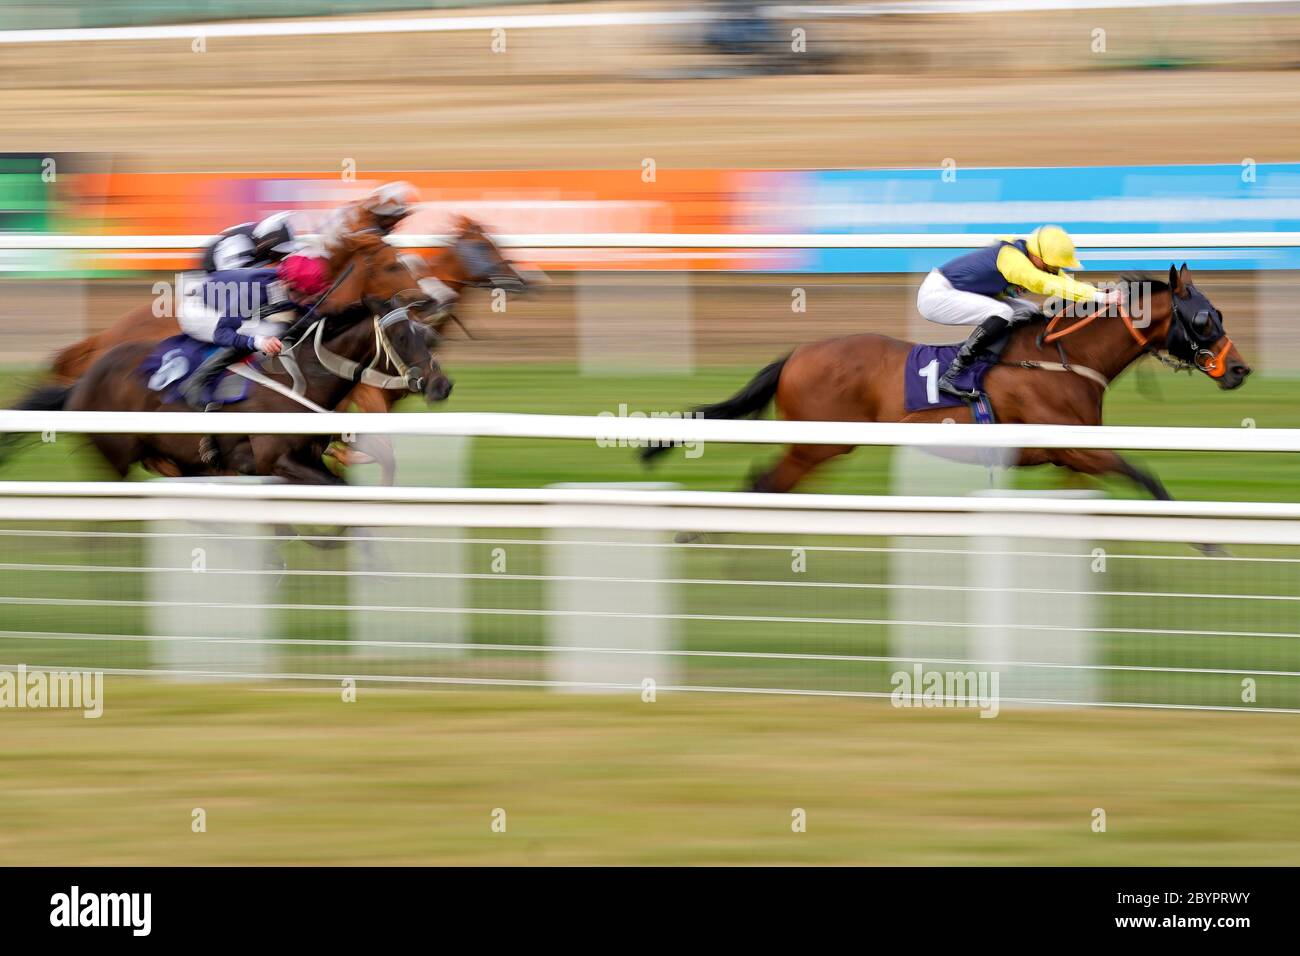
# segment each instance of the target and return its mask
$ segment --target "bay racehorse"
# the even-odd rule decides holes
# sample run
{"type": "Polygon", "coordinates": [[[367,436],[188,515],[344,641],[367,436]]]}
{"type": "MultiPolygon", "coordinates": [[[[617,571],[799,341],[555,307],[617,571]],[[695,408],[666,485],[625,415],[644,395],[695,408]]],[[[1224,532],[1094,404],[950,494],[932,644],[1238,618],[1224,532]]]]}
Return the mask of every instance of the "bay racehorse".
{"type": "MultiPolygon", "coordinates": [[[[521,293],[527,291],[529,283],[513,265],[481,224],[462,216],[455,220],[456,233],[451,243],[427,258],[406,253],[402,258],[420,282],[431,276],[459,296],[466,287],[484,288],[499,292],[521,293]]],[[[344,468],[375,461],[382,468],[382,484],[393,485],[396,478],[396,457],[390,442],[381,435],[367,435],[349,444],[334,442],[326,451],[326,456],[344,468]]],[[[402,388],[382,389],[364,382],[358,384],[338,405],[340,412],[352,409],[369,413],[386,413],[407,394],[402,388]]],[[[453,322],[469,335],[469,331],[455,314],[454,308],[440,310],[433,300],[427,305],[413,304],[410,313],[425,331],[431,349],[441,344],[444,329],[453,322]]]]}
{"type": "MultiPolygon", "coordinates": [[[[412,254],[404,255],[403,260],[415,274],[416,282],[429,276],[441,281],[458,295],[466,286],[499,288],[514,292],[524,291],[528,284],[521,273],[516,270],[480,224],[464,216],[455,220],[456,232],[451,243],[426,259],[412,254]]],[[[55,380],[69,386],[83,375],[100,356],[116,345],[128,342],[157,342],[179,333],[173,305],[163,299],[131,310],[110,326],[62,349],[53,357],[52,368],[55,380]]],[[[449,323],[459,323],[453,312],[429,313],[427,320],[436,338],[449,323]]],[[[365,411],[382,410],[374,398],[363,393],[359,406],[365,411]]],[[[411,316],[419,321],[424,318],[424,309],[414,305],[411,316]]],[[[337,275],[340,266],[332,261],[330,270],[337,275]]],[[[344,402],[352,403],[350,395],[344,402]]]]}
{"type": "MultiPolygon", "coordinates": [[[[1186,263],[1178,270],[1171,265],[1167,281],[1126,276],[1121,285],[1125,296],[1113,309],[1081,315],[1071,308],[1047,323],[1021,326],[1012,332],[999,360],[987,373],[983,387],[1001,423],[1101,425],[1105,387],[1138,359],[1150,354],[1168,353],[1172,365],[1199,369],[1225,390],[1239,387],[1251,371],[1225,332],[1221,314],[1194,284],[1186,263]]],[[[913,343],[870,332],[806,344],[764,368],[735,397],[695,409],[700,418],[734,419],[760,414],[774,398],[779,413],[788,420],[894,422],[972,421],[970,406],[905,411],[904,370],[913,343]]],[[[1052,464],[1090,475],[1122,475],[1161,500],[1171,497],[1159,480],[1113,451],[1101,449],[1026,449],[1021,449],[1011,464],[1018,467],[1052,464]]],[[[851,445],[792,445],[775,465],[752,476],[749,491],[788,492],[824,462],[853,450],[851,445]]],[[[667,445],[642,449],[646,461],[668,449],[667,445]]]]}
{"type": "MultiPolygon", "coordinates": [[[[393,308],[409,296],[416,281],[397,250],[373,233],[351,236],[338,264],[341,271],[329,293],[314,307],[319,317],[286,349],[296,361],[305,385],[304,398],[326,409],[338,406],[365,370],[372,381],[388,388],[400,385],[432,402],[447,398],[452,386],[432,356],[423,331],[410,320],[407,308],[393,308]],[[356,303],[366,303],[366,318],[335,315],[356,303]]],[[[183,402],[167,402],[167,392],[151,391],[140,369],[156,343],[127,341],[108,350],[71,387],[51,386],[33,392],[17,408],[148,412],[189,410],[183,402]]],[[[226,436],[218,441],[226,470],[277,477],[296,483],[339,483],[320,460],[329,436],[306,435],[226,436]]],[[[90,435],[91,441],[122,476],[134,462],[145,463],[166,474],[209,475],[213,470],[201,461],[198,435],[145,434],[141,435],[90,435]]],[[[254,382],[246,399],[227,406],[222,413],[303,411],[303,406],[289,396],[254,382]]],[[[294,379],[278,359],[263,369],[267,377],[291,389],[294,379]]]]}

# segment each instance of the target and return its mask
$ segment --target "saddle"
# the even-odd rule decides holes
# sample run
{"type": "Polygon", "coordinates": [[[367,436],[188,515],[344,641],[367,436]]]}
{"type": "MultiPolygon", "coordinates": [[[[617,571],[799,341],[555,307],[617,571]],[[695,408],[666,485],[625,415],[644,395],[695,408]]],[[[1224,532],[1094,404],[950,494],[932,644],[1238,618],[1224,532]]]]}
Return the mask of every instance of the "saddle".
{"type": "MultiPolygon", "coordinates": [[[[910,351],[904,368],[904,406],[906,411],[913,412],[937,408],[958,407],[967,404],[960,399],[939,391],[938,379],[950,365],[963,343],[944,345],[916,344],[910,351]]],[[[989,368],[998,364],[1014,330],[1022,323],[1009,326],[995,339],[986,341],[982,356],[957,376],[955,384],[960,388],[980,392],[980,398],[973,407],[976,422],[991,423],[994,419],[991,403],[983,392],[982,383],[989,368]]]]}
{"type": "MultiPolygon", "coordinates": [[[[182,402],[181,388],[198,367],[221,346],[197,340],[183,333],[162,341],[151,351],[139,368],[139,373],[145,378],[148,389],[161,394],[165,402],[182,402]]],[[[222,405],[231,404],[244,400],[249,394],[251,382],[226,370],[209,388],[209,393],[205,398],[208,402],[222,405]]]]}

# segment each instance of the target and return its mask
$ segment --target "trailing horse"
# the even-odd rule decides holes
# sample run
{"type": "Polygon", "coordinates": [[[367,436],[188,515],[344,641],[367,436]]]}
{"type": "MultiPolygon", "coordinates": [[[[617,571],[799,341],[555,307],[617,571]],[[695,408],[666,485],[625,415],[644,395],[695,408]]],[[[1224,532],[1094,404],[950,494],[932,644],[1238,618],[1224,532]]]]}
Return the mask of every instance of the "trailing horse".
{"type": "MultiPolygon", "coordinates": [[[[410,320],[407,306],[397,307],[410,293],[416,282],[398,252],[375,235],[359,234],[350,241],[336,284],[315,309],[321,314],[286,351],[296,363],[306,401],[327,409],[336,407],[360,380],[387,389],[401,387],[432,402],[446,399],[452,386],[432,356],[422,330],[410,320]],[[368,318],[343,318],[329,313],[358,302],[366,304],[368,318]]],[[[156,345],[150,342],[129,342],[116,346],[100,357],[74,385],[40,388],[19,404],[19,408],[147,412],[187,410],[183,403],[172,400],[168,390],[153,391],[140,370],[156,345]]],[[[297,483],[339,483],[320,460],[329,436],[226,436],[219,440],[221,456],[229,471],[279,477],[297,483]]],[[[137,461],[176,475],[209,475],[212,470],[201,461],[198,435],[145,434],[141,435],[90,435],[91,440],[122,476],[137,461]]],[[[262,370],[265,376],[284,390],[253,382],[248,397],[225,408],[223,413],[302,411],[302,404],[283,391],[293,391],[294,378],[281,359],[262,370]]],[[[0,449],[0,459],[13,443],[8,440],[0,449]]]]}
{"type": "MultiPolygon", "coordinates": [[[[1124,300],[1115,310],[1082,316],[1066,311],[1046,325],[1025,325],[1012,332],[999,359],[989,369],[982,387],[1001,422],[1099,426],[1106,385],[1141,357],[1165,351],[1181,366],[1201,370],[1225,390],[1238,388],[1251,371],[1224,331],[1221,314],[1196,286],[1185,263],[1180,270],[1170,266],[1168,281],[1126,276],[1124,300]]],[[[904,398],[908,360],[915,344],[876,334],[860,334],[810,343],[763,368],[735,397],[695,409],[700,418],[734,419],[760,414],[772,400],[785,419],[815,421],[915,422],[972,421],[970,406],[929,408],[908,412],[904,398]]],[[[1020,449],[1013,466],[1058,465],[1088,475],[1118,474],[1129,478],[1159,500],[1171,497],[1159,480],[1113,451],[1101,449],[1020,449]]],[[[749,491],[788,492],[823,462],[851,451],[854,445],[792,445],[774,466],[752,478],[749,491]]],[[[645,448],[640,456],[647,461],[671,446],[645,448]]]]}
{"type": "MultiPolygon", "coordinates": [[[[429,275],[458,293],[468,286],[523,291],[527,288],[527,281],[510,263],[481,225],[465,217],[456,219],[457,232],[452,242],[425,260],[413,255],[402,256],[403,260],[414,273],[416,283],[429,275]]],[[[128,342],[157,342],[180,332],[172,309],[157,309],[152,305],[141,305],[126,314],[111,326],[66,347],[56,353],[52,362],[52,371],[58,381],[69,386],[83,375],[98,358],[114,346],[128,342]]],[[[460,324],[454,313],[445,312],[429,316],[429,325],[436,338],[450,322],[460,324]]],[[[364,411],[380,410],[371,395],[356,402],[364,411]]],[[[412,317],[421,320],[421,308],[412,306],[412,317]]],[[[338,274],[341,265],[331,262],[333,274],[338,274]]]]}

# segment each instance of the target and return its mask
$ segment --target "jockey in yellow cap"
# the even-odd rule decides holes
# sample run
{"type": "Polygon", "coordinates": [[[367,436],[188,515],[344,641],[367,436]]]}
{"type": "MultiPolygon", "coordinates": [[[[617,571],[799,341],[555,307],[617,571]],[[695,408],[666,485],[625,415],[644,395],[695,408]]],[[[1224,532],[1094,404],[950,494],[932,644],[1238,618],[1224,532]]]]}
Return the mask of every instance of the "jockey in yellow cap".
{"type": "Polygon", "coordinates": [[[957,388],[952,381],[979,357],[985,344],[996,341],[1004,331],[1039,314],[1037,305],[1017,297],[1023,291],[1081,302],[1093,301],[1110,304],[1116,295],[1075,279],[1061,270],[1082,268],[1071,237],[1059,226],[1045,225],[1035,229],[1027,239],[1006,238],[956,258],[929,273],[918,291],[917,306],[923,318],[940,324],[976,326],[938,382],[938,390],[971,402],[979,395],[957,388]]]}

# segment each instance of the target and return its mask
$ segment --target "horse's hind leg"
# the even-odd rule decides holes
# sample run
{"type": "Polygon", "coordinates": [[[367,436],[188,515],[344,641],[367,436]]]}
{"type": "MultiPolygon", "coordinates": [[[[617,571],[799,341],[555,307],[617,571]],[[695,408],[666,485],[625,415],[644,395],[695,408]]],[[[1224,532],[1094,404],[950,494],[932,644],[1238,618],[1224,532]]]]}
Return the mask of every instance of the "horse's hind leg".
{"type": "Polygon", "coordinates": [[[135,436],[120,434],[90,436],[91,441],[99,450],[107,462],[118,472],[119,476],[125,478],[132,464],[143,457],[144,445],[135,436]]]}
{"type": "MultiPolygon", "coordinates": [[[[854,446],[842,445],[796,445],[790,447],[774,465],[765,471],[757,468],[751,475],[747,491],[765,493],[783,493],[791,490],[814,469],[827,460],[851,451],[854,446]]],[[[706,536],[699,532],[679,532],[674,539],[679,543],[696,543],[706,536]]]]}
{"type": "Polygon", "coordinates": [[[791,490],[813,470],[829,459],[848,453],[855,446],[847,445],[795,445],[790,447],[778,462],[765,472],[756,472],[751,478],[749,491],[758,492],[783,493],[791,490]]]}

